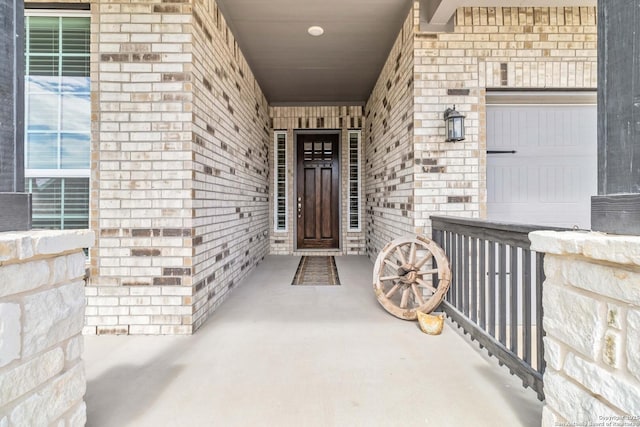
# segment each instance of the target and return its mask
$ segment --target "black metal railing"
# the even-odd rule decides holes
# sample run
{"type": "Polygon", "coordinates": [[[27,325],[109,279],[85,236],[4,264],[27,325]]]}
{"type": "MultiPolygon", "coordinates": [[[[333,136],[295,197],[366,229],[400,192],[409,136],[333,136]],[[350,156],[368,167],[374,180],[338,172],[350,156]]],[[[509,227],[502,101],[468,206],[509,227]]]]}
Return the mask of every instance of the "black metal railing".
{"type": "Polygon", "coordinates": [[[544,255],[530,250],[529,232],[544,229],[562,230],[550,227],[497,223],[471,219],[431,216],[433,238],[446,252],[451,264],[452,279],[449,291],[440,307],[446,314],[502,364],[507,366],[511,372],[521,378],[525,387],[530,387],[536,391],[540,400],[544,399],[542,377],[545,368],[542,320],[542,292],[544,255]]]}

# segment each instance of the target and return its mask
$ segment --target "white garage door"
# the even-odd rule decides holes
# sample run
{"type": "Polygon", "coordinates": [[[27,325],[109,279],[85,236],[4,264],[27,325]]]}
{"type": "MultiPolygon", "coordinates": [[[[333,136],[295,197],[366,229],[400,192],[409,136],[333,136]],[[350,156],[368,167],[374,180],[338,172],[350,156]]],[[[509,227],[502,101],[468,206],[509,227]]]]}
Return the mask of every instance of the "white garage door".
{"type": "Polygon", "coordinates": [[[487,96],[487,212],[489,220],[496,221],[568,227],[590,228],[590,197],[597,194],[597,117],[594,92],[573,94],[531,93],[503,93],[487,96]]]}

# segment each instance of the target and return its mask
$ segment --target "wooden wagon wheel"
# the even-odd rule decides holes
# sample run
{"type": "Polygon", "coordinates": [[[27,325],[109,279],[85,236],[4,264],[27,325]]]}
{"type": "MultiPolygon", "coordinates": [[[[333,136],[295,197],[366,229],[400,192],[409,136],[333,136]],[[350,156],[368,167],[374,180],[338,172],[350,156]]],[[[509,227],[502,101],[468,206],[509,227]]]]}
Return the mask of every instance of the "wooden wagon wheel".
{"type": "Polygon", "coordinates": [[[400,238],[396,239],[385,246],[378,256],[374,266],[373,283],[375,293],[379,302],[388,312],[401,319],[412,320],[416,319],[417,311],[428,313],[435,309],[443,299],[449,287],[451,274],[448,258],[442,249],[429,238],[417,235],[400,238]]]}

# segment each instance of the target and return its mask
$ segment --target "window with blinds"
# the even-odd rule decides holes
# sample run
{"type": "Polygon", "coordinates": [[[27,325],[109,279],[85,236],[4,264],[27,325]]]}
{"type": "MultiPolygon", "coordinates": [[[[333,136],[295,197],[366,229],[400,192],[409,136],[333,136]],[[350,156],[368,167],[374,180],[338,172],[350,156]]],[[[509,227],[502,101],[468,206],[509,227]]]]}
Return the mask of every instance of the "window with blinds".
{"type": "Polygon", "coordinates": [[[32,195],[32,220],[34,229],[89,229],[89,178],[27,178],[26,187],[32,195]]]}
{"type": "Polygon", "coordinates": [[[349,231],[357,232],[361,231],[360,200],[360,153],[361,131],[349,131],[348,136],[349,149],[348,156],[349,161],[348,170],[348,215],[349,231]]]}
{"type": "Polygon", "coordinates": [[[275,132],[274,139],[274,167],[275,171],[274,194],[274,217],[275,231],[279,232],[283,231],[287,231],[287,167],[286,132],[275,132]]]}
{"type": "Polygon", "coordinates": [[[25,68],[26,72],[25,85],[26,169],[89,169],[90,153],[90,17],[42,16],[26,16],[25,21],[25,68]]]}
{"type": "Polygon", "coordinates": [[[90,98],[90,19],[88,15],[61,11],[27,10],[25,20],[25,170],[27,190],[32,194],[33,218],[33,228],[58,229],[89,228],[89,198],[91,109],[90,98]]]}

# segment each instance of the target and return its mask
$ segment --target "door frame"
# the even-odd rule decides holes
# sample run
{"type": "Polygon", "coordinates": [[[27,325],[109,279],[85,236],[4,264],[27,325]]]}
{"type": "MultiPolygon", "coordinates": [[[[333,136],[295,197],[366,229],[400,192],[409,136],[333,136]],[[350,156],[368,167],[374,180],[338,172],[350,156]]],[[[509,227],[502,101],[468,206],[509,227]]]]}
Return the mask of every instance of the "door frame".
{"type": "Polygon", "coordinates": [[[293,204],[292,208],[293,218],[295,222],[293,227],[293,239],[294,251],[309,251],[320,252],[324,251],[331,252],[342,250],[343,238],[342,209],[343,202],[342,179],[342,174],[343,158],[342,154],[343,140],[343,133],[341,129],[294,129],[293,164],[294,171],[293,176],[294,183],[292,200],[293,204]],[[298,228],[297,207],[298,181],[298,135],[307,135],[309,134],[321,134],[325,135],[329,134],[338,136],[338,189],[339,193],[338,214],[338,244],[336,248],[324,249],[314,249],[298,248],[298,228]]]}

